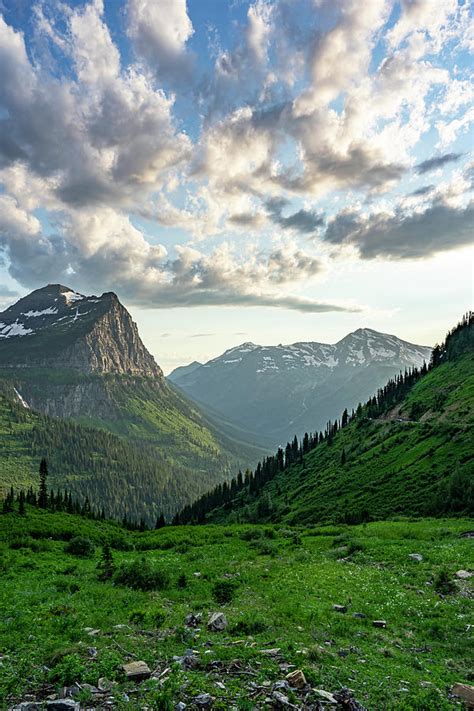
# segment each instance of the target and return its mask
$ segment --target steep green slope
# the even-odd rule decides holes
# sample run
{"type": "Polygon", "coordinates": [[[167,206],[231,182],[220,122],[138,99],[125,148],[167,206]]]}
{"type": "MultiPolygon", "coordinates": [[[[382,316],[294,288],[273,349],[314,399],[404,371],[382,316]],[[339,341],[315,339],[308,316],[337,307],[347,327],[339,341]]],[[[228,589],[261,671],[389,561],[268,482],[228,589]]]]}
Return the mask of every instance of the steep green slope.
{"type": "Polygon", "coordinates": [[[393,393],[401,392],[402,396],[387,394],[374,398],[343,428],[331,428],[330,436],[316,438],[319,443],[305,450],[296,441],[289,461],[277,456],[247,481],[215,490],[182,513],[180,521],[284,521],[288,523],[305,523],[331,520],[353,522],[399,514],[418,515],[449,513],[474,514],[474,356],[472,347],[473,327],[472,320],[454,341],[449,341],[443,357],[427,373],[408,378],[406,386],[393,383],[393,393]]]}
{"type": "Polygon", "coordinates": [[[82,374],[70,369],[50,370],[45,368],[11,369],[0,371],[0,378],[13,384],[33,409],[57,417],[74,420],[79,423],[91,427],[104,429],[148,450],[152,454],[181,467],[190,467],[194,470],[218,471],[223,473],[216,479],[221,479],[237,468],[247,466],[257,460],[264,450],[254,445],[249,445],[231,432],[224,433],[171,385],[162,380],[152,377],[111,374],[82,374]]]}
{"type": "MultiPolygon", "coordinates": [[[[177,463],[178,455],[174,458],[160,455],[156,446],[143,446],[137,436],[135,445],[131,438],[126,439],[97,428],[87,427],[73,422],[42,416],[25,408],[16,401],[13,386],[8,382],[0,381],[0,494],[6,492],[12,485],[16,489],[38,485],[37,471],[41,457],[46,457],[50,467],[50,484],[56,488],[67,488],[80,498],[87,496],[98,507],[104,507],[107,514],[121,517],[125,514],[136,521],[143,516],[151,524],[162,511],[169,517],[183,501],[190,502],[225,476],[229,464],[212,441],[208,444],[209,452],[207,458],[198,427],[194,436],[202,449],[195,448],[202,458],[202,467],[191,469],[177,463]],[[213,460],[214,467],[204,465],[213,460]]],[[[185,430],[183,436],[189,437],[189,432],[185,430]]]]}

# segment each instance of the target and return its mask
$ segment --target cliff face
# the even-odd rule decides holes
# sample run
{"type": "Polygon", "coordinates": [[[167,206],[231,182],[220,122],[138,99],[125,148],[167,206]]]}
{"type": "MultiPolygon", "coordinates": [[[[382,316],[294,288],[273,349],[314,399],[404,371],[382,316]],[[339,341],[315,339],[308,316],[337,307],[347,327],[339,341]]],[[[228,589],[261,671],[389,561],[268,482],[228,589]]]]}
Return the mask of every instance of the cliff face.
{"type": "Polygon", "coordinates": [[[104,294],[101,298],[109,302],[108,307],[105,311],[97,320],[90,331],[78,339],[61,353],[57,359],[53,359],[57,365],[74,369],[84,373],[107,373],[163,377],[162,371],[144,345],[139,336],[137,326],[126,309],[122,305],[114,294],[104,294]]]}
{"type": "Polygon", "coordinates": [[[104,293],[101,297],[84,296],[61,285],[49,285],[32,293],[0,314],[0,367],[38,367],[68,369],[84,374],[107,373],[146,376],[163,379],[163,373],[140,339],[136,324],[113,292],[104,293]]]}

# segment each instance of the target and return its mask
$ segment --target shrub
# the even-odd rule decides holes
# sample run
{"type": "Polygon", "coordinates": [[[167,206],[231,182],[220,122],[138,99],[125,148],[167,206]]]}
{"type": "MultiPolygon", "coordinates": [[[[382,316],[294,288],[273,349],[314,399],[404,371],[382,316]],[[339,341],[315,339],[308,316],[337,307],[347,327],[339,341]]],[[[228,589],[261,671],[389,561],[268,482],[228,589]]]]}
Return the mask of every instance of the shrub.
{"type": "Polygon", "coordinates": [[[213,587],[212,594],[215,600],[220,604],[225,604],[230,602],[233,600],[237,586],[236,582],[232,580],[225,579],[216,582],[213,587]]]}
{"type": "Polygon", "coordinates": [[[240,537],[242,540],[249,541],[261,538],[264,536],[264,531],[259,528],[251,528],[245,530],[240,533],[240,537]]]}
{"type": "Polygon", "coordinates": [[[160,608],[150,610],[147,616],[147,619],[153,627],[158,628],[162,627],[166,619],[166,612],[160,608]]]}
{"type": "Polygon", "coordinates": [[[177,587],[181,589],[183,589],[187,587],[187,579],[185,574],[183,572],[178,578],[177,583],[177,587]]]}
{"type": "Polygon", "coordinates": [[[84,536],[75,536],[66,544],[64,549],[66,553],[77,556],[82,557],[90,557],[94,552],[95,547],[93,542],[88,538],[84,536]]]}
{"type": "Polygon", "coordinates": [[[261,540],[256,540],[251,543],[252,548],[253,548],[261,555],[268,555],[272,556],[276,555],[277,551],[277,547],[274,542],[266,539],[261,540]]]}
{"type": "Polygon", "coordinates": [[[52,669],[49,675],[50,681],[59,683],[62,686],[72,685],[74,682],[81,681],[85,671],[85,666],[81,658],[78,654],[68,654],[62,658],[60,662],[52,669]]]}
{"type": "Polygon", "coordinates": [[[139,590],[145,591],[166,589],[170,582],[170,576],[166,570],[152,566],[148,559],[142,558],[142,559],[125,562],[124,561],[116,571],[113,577],[115,583],[139,590]]]}
{"type": "Polygon", "coordinates": [[[268,627],[268,625],[263,618],[253,617],[245,617],[235,624],[231,629],[231,634],[248,635],[252,635],[261,633],[265,631],[268,627]]]}
{"type": "Polygon", "coordinates": [[[456,591],[456,587],[447,570],[443,569],[438,572],[435,578],[434,584],[434,588],[439,594],[444,595],[452,594],[456,591]]]}

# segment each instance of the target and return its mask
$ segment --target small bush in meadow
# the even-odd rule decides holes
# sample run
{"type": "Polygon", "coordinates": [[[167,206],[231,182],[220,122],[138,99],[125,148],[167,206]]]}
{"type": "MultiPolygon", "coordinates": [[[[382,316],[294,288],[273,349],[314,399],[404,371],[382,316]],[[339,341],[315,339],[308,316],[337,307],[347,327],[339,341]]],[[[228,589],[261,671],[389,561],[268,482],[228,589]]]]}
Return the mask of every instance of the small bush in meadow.
{"type": "Polygon", "coordinates": [[[61,659],[50,672],[49,677],[50,681],[58,683],[61,686],[66,686],[82,680],[85,670],[85,666],[81,657],[77,654],[68,654],[61,659]]]}
{"type": "Polygon", "coordinates": [[[434,584],[434,588],[438,594],[444,595],[453,594],[456,590],[456,586],[454,582],[451,578],[449,572],[445,569],[441,569],[438,573],[435,578],[434,584]]]}
{"type": "Polygon", "coordinates": [[[232,580],[225,579],[216,582],[212,589],[212,594],[214,599],[220,604],[226,604],[231,602],[234,598],[237,586],[236,582],[232,580]]]}
{"type": "Polygon", "coordinates": [[[164,569],[152,565],[146,558],[136,560],[123,562],[114,574],[113,579],[116,584],[123,585],[135,589],[144,591],[157,590],[162,590],[169,586],[170,580],[169,573],[164,569]]]}
{"type": "Polygon", "coordinates": [[[177,583],[177,587],[180,589],[185,589],[187,586],[187,579],[185,574],[181,573],[178,578],[177,583]]]}
{"type": "Polygon", "coordinates": [[[157,628],[162,627],[166,619],[166,611],[160,608],[156,608],[149,611],[146,618],[152,627],[157,628]]]}
{"type": "Polygon", "coordinates": [[[251,616],[245,617],[237,622],[231,629],[231,634],[246,635],[253,635],[263,633],[268,628],[268,624],[263,618],[251,616]]]}
{"type": "Polygon", "coordinates": [[[88,538],[84,536],[75,536],[66,544],[64,549],[66,553],[77,556],[82,557],[89,557],[93,555],[95,548],[94,543],[88,538]]]}

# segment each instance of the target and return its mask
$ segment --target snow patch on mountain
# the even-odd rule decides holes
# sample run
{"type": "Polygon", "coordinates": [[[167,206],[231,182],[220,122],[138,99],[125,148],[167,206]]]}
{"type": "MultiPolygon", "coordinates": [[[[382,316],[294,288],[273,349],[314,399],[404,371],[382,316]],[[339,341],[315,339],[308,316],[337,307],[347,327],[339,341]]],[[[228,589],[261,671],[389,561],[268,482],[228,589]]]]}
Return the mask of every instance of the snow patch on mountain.
{"type": "Polygon", "coordinates": [[[15,336],[25,336],[34,333],[34,330],[25,327],[23,323],[19,323],[17,319],[14,323],[5,325],[6,324],[0,324],[1,329],[0,332],[0,338],[9,338],[15,336]]]}
{"type": "Polygon", "coordinates": [[[35,311],[31,310],[27,312],[24,312],[23,315],[28,318],[36,318],[42,316],[49,315],[53,315],[58,313],[58,309],[55,307],[49,307],[40,311],[35,311]]]}

